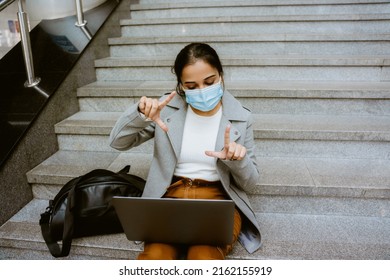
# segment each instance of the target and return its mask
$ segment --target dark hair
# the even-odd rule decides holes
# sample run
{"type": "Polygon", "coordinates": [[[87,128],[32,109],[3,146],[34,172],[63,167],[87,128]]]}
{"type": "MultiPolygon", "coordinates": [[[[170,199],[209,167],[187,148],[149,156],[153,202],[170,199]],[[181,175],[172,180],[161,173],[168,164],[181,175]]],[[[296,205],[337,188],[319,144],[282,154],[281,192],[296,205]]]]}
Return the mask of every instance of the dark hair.
{"type": "Polygon", "coordinates": [[[180,88],[182,72],[186,65],[194,64],[197,60],[202,60],[206,62],[217,69],[221,77],[223,76],[223,72],[222,65],[220,61],[219,56],[213,48],[207,44],[203,43],[191,43],[183,48],[179,53],[176,58],[174,64],[172,68],[172,72],[176,75],[177,79],[176,92],[182,95],[185,93],[180,88]]]}

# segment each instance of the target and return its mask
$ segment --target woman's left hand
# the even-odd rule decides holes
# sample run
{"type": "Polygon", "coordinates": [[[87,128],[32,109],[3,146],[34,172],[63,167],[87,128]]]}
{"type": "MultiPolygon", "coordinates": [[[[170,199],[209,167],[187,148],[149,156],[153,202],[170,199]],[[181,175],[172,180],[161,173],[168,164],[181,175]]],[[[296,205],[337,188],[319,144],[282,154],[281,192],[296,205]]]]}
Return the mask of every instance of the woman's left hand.
{"type": "Polygon", "coordinates": [[[229,124],[226,128],[225,132],[224,141],[224,148],[223,150],[218,152],[214,151],[206,151],[205,154],[209,156],[218,158],[224,160],[241,160],[245,157],[246,153],[246,148],[240,144],[238,144],[235,142],[230,142],[230,126],[229,124]]]}

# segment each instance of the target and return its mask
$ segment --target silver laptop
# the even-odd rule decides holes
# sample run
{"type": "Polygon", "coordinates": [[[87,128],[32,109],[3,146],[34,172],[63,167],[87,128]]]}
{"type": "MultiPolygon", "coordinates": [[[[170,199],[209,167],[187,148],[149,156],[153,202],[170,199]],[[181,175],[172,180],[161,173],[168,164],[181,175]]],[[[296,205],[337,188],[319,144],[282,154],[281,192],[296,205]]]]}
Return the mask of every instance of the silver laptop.
{"type": "Polygon", "coordinates": [[[234,202],[230,200],[177,199],[165,198],[121,197],[113,197],[112,201],[125,233],[128,240],[177,244],[220,245],[232,243],[234,217],[234,202]]]}

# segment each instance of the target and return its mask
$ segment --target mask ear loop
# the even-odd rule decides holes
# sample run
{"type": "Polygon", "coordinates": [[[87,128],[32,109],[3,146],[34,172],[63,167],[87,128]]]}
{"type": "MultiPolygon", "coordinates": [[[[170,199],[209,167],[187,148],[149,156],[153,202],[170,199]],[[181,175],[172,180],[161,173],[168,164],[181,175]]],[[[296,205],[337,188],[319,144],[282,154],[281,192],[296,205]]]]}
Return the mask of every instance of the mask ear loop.
{"type": "Polygon", "coordinates": [[[222,88],[223,92],[225,92],[225,85],[223,75],[224,74],[220,73],[220,81],[222,88]]]}
{"type": "Polygon", "coordinates": [[[185,94],[185,90],[184,86],[180,83],[179,88],[180,94],[184,96],[185,94]]]}

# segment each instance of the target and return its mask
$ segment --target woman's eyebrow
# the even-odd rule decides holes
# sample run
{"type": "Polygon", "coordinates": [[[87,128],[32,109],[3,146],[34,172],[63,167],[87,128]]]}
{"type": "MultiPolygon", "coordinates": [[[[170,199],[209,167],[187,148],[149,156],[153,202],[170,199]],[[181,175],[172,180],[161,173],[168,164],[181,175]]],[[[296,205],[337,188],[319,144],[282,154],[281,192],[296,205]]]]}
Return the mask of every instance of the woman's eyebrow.
{"type": "Polygon", "coordinates": [[[184,85],[189,85],[196,84],[196,82],[187,81],[189,82],[184,82],[184,85]]]}
{"type": "MultiPolygon", "coordinates": [[[[214,77],[217,75],[215,74],[213,74],[209,76],[205,78],[204,77],[204,81],[214,77]]],[[[184,84],[196,84],[196,82],[194,81],[188,81],[184,82],[184,84]]]]}
{"type": "Polygon", "coordinates": [[[214,73],[213,75],[211,75],[204,79],[205,80],[207,80],[216,76],[214,73]]]}

